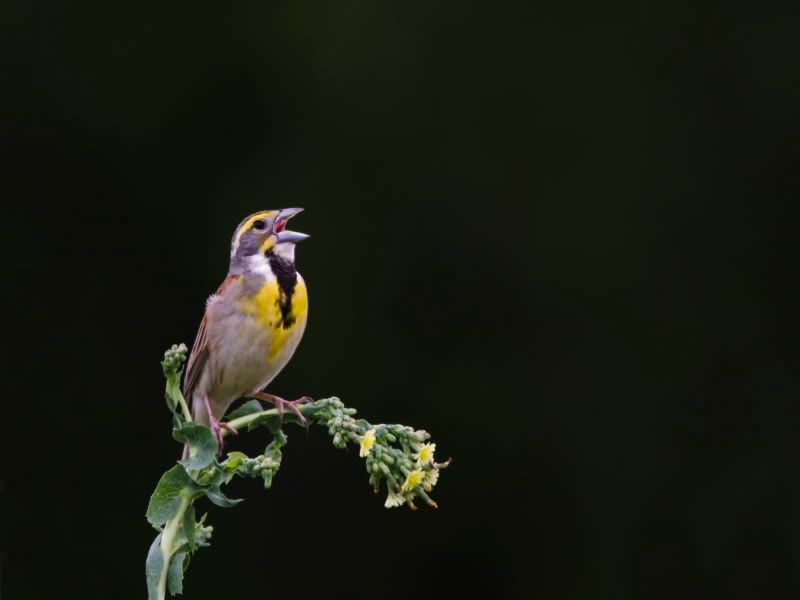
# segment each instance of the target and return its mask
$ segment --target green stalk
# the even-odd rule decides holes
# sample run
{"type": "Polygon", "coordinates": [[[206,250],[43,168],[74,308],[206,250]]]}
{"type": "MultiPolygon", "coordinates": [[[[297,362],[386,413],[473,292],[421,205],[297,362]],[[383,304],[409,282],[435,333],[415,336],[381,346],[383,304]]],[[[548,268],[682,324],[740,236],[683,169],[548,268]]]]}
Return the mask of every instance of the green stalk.
{"type": "Polygon", "coordinates": [[[191,413],[184,398],[182,393],[179,390],[177,396],[181,405],[184,416],[187,422],[191,422],[192,420],[191,413]]]}
{"type": "Polygon", "coordinates": [[[161,536],[160,547],[163,563],[157,586],[159,600],[165,600],[166,594],[167,577],[171,559],[176,550],[175,543],[178,531],[179,531],[186,511],[192,502],[190,495],[185,492],[182,496],[180,505],[178,511],[172,519],[167,522],[161,536]]]}
{"type": "MultiPolygon", "coordinates": [[[[249,414],[232,420],[227,422],[228,425],[237,431],[247,427],[250,423],[259,419],[265,416],[280,415],[278,409],[271,409],[249,414]]],[[[305,404],[298,407],[299,410],[305,417],[307,412],[314,412],[317,408],[312,404],[305,404]]],[[[288,411],[284,411],[284,415],[288,417],[293,416],[296,420],[296,415],[288,411]]],[[[223,436],[227,436],[230,432],[224,429],[221,432],[223,436]]]]}
{"type": "MultiPolygon", "coordinates": [[[[227,425],[237,430],[237,431],[245,427],[250,423],[266,415],[277,415],[278,413],[277,409],[269,409],[240,417],[227,422],[227,425]]],[[[221,433],[224,436],[230,433],[228,430],[223,429],[221,433]]]]}

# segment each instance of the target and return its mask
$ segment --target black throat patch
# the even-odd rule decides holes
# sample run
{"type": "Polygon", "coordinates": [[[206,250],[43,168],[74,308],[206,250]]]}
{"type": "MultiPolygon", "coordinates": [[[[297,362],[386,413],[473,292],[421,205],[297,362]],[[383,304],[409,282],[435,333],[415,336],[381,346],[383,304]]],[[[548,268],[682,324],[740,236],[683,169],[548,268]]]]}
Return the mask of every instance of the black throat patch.
{"type": "Polygon", "coordinates": [[[278,256],[270,251],[267,255],[271,269],[275,275],[280,289],[279,306],[282,318],[280,322],[276,324],[276,328],[282,325],[284,329],[291,327],[295,322],[295,318],[291,315],[292,299],[297,281],[297,273],[294,263],[278,256]]]}

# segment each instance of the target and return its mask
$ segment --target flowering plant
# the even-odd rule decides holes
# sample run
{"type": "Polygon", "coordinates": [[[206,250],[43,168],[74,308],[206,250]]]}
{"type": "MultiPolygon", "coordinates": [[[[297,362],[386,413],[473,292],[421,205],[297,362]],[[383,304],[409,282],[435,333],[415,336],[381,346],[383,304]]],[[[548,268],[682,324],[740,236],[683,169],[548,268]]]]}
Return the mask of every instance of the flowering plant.
{"type": "MultiPolygon", "coordinates": [[[[162,475],[149,501],[145,517],[159,533],[151,545],[146,561],[146,578],[149,600],[163,600],[168,590],[172,595],[182,593],[184,574],[191,556],[198,548],[209,546],[213,528],[205,524],[206,514],[197,520],[193,504],[197,498],[206,497],[218,507],[232,507],[243,500],[228,498],[221,489],[236,476],[261,478],[268,490],[281,464],[281,448],[289,441],[282,428],[285,423],[301,423],[296,415],[289,413],[282,415],[276,409],[264,410],[257,400],[247,402],[227,415],[227,426],[236,431],[266,427],[273,437],[262,455],[250,457],[241,452],[230,452],[221,460],[216,439],[209,428],[194,422],[178,384],[188,349],[183,344],[173,346],[165,354],[162,366],[166,379],[166,401],[173,414],[173,439],[190,447],[189,455],[162,475]]],[[[335,448],[346,448],[349,442],[358,446],[360,457],[365,458],[369,481],[377,494],[385,484],[387,495],[384,506],[390,508],[405,504],[414,509],[417,498],[433,508],[438,507],[429,494],[438,481],[440,470],[448,466],[451,460],[440,463],[433,461],[436,444],[428,442],[430,435],[424,431],[401,425],[372,424],[354,417],[356,410],[345,406],[338,398],[332,397],[302,405],[298,409],[308,423],[322,425],[331,434],[335,448]]]]}

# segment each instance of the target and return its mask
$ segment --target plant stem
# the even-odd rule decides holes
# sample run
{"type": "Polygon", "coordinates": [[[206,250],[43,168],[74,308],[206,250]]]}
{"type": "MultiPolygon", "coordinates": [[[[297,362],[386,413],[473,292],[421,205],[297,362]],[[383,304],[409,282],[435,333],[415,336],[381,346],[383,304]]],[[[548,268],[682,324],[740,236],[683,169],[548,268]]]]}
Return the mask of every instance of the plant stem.
{"type": "MultiPolygon", "coordinates": [[[[269,409],[240,417],[227,422],[227,425],[237,430],[237,431],[245,427],[250,423],[266,415],[277,415],[278,413],[277,409],[269,409]]],[[[223,436],[231,433],[225,429],[224,429],[221,432],[223,436]]]]}
{"type": "Polygon", "coordinates": [[[171,558],[175,551],[175,541],[183,520],[185,511],[191,504],[191,496],[185,493],[181,496],[181,502],[178,511],[172,519],[167,522],[161,535],[160,547],[162,555],[163,563],[157,586],[159,599],[164,600],[166,596],[167,577],[171,558]]]}
{"type": "Polygon", "coordinates": [[[184,416],[187,421],[190,422],[192,421],[191,413],[186,402],[180,389],[178,389],[176,394],[181,405],[184,416]]]}
{"type": "MultiPolygon", "coordinates": [[[[227,422],[227,425],[238,431],[252,422],[267,415],[277,415],[281,413],[276,409],[269,409],[240,417],[227,422]]],[[[313,404],[306,404],[298,407],[298,408],[302,414],[315,408],[313,404]]],[[[224,429],[220,432],[224,436],[228,435],[230,432],[224,429]]],[[[292,413],[284,413],[288,415],[292,413]]]]}

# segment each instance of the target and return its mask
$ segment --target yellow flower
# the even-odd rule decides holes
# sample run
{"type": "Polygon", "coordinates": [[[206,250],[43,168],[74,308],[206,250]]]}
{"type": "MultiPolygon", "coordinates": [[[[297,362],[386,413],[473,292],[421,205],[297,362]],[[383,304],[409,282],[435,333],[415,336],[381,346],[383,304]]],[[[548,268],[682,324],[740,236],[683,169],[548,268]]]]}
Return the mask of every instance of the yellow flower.
{"type": "Polygon", "coordinates": [[[427,464],[433,462],[434,453],[436,448],[436,443],[429,443],[423,445],[416,456],[417,460],[417,466],[422,466],[427,464]]]}
{"type": "Polygon", "coordinates": [[[405,501],[404,497],[390,490],[387,498],[384,505],[386,508],[390,508],[395,507],[402,505],[405,501]]]}
{"type": "Polygon", "coordinates": [[[439,473],[439,469],[432,469],[429,471],[425,472],[424,477],[422,484],[425,491],[430,492],[433,487],[435,486],[438,481],[439,473]]]}
{"type": "Polygon", "coordinates": [[[409,473],[405,481],[402,485],[401,490],[404,493],[414,489],[416,487],[422,482],[423,476],[423,471],[419,469],[415,469],[409,473]]]}
{"type": "Polygon", "coordinates": [[[365,433],[361,440],[360,445],[360,451],[359,453],[360,457],[366,457],[375,443],[375,429],[371,429],[365,433]]]}

